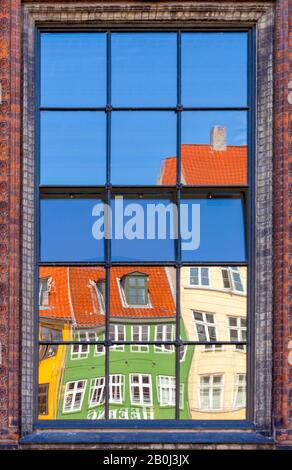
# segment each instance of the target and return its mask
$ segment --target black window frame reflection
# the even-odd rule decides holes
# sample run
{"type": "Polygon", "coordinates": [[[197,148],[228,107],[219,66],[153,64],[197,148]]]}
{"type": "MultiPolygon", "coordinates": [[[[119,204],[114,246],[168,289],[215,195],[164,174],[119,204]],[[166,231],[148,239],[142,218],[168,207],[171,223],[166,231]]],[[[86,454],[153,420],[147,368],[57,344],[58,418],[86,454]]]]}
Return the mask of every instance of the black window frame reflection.
{"type": "MultiPolygon", "coordinates": [[[[185,348],[189,345],[235,345],[249,347],[247,359],[247,414],[245,420],[225,420],[203,421],[209,427],[223,428],[240,426],[253,424],[254,409],[253,398],[254,385],[252,372],[254,357],[254,337],[252,329],[254,308],[252,292],[253,280],[255,244],[254,239],[254,228],[255,215],[253,182],[254,178],[255,126],[255,47],[255,28],[238,28],[222,29],[223,28],[205,30],[206,33],[235,31],[248,33],[248,106],[238,107],[193,107],[185,108],[181,102],[181,34],[203,31],[199,29],[166,29],[177,33],[177,57],[178,65],[177,88],[177,106],[173,108],[114,108],[111,103],[111,32],[134,32],[138,29],[122,30],[118,29],[104,30],[107,35],[107,102],[104,108],[81,108],[106,112],[107,149],[106,180],[104,186],[49,186],[39,185],[39,175],[36,179],[38,194],[36,201],[37,214],[39,218],[39,199],[59,197],[82,198],[102,195],[102,199],[110,205],[114,194],[145,195],[165,194],[166,199],[171,195],[179,210],[181,198],[204,193],[208,197],[224,197],[224,194],[239,195],[243,198],[244,206],[246,249],[247,256],[245,261],[225,262],[198,262],[182,261],[180,243],[176,242],[175,250],[176,256],[175,261],[143,262],[115,262],[111,260],[110,240],[105,240],[105,262],[37,262],[37,273],[39,266],[104,266],[106,273],[105,318],[105,341],[93,341],[85,344],[103,345],[105,349],[105,419],[94,423],[90,423],[90,427],[106,428],[155,427],[175,427],[193,428],[200,427],[202,421],[190,420],[180,420],[180,364],[181,348],[185,348]],[[124,266],[141,266],[141,272],[144,266],[173,266],[176,271],[176,335],[174,341],[166,344],[175,346],[176,396],[175,420],[123,421],[109,420],[109,350],[112,345],[122,343],[111,341],[109,336],[110,322],[110,271],[112,266],[124,266]],[[221,341],[214,342],[182,341],[180,337],[180,269],[185,266],[203,267],[202,266],[247,267],[248,331],[247,340],[243,342],[221,341]],[[247,142],[248,154],[247,185],[229,185],[225,186],[211,185],[205,186],[183,185],[181,181],[181,117],[183,111],[246,111],[248,115],[248,137],[247,142]],[[175,111],[177,118],[177,142],[176,183],[168,186],[159,186],[111,185],[111,112],[138,110],[145,111],[175,111]]],[[[36,145],[37,151],[37,166],[39,170],[39,137],[38,132],[39,112],[49,109],[40,107],[38,98],[36,145]]],[[[35,412],[35,422],[47,428],[52,427],[52,421],[39,420],[35,412]]],[[[76,428],[88,427],[89,422],[84,420],[76,420],[76,428]]],[[[57,420],[55,427],[66,427],[66,421],[57,420]]],[[[64,341],[57,344],[82,344],[82,342],[64,341]]],[[[151,29],[144,32],[167,32],[162,29],[151,29]]],[[[37,67],[36,75],[39,91],[39,67],[37,67]]],[[[161,345],[162,343],[148,341],[147,345],[161,345]]],[[[37,45],[42,29],[37,30],[37,45]]],[[[72,110],[72,108],[53,108],[57,110],[72,110]]],[[[121,344],[137,344],[130,341],[125,341],[121,344]]],[[[51,344],[40,341],[40,345],[51,344]]],[[[36,391],[39,384],[36,378],[36,391]]],[[[52,33],[59,30],[49,29],[52,33]]],[[[70,420],[70,425],[74,425],[74,421],[70,420]]]]}

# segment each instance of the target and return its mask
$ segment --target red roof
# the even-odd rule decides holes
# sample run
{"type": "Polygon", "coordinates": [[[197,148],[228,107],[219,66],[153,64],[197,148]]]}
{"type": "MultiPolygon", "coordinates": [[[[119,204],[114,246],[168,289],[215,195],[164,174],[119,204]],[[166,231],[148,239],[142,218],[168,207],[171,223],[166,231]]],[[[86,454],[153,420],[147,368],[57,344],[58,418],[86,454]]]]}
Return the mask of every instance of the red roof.
{"type": "Polygon", "coordinates": [[[49,296],[49,308],[40,309],[39,312],[40,317],[50,317],[68,320],[68,319],[72,319],[70,308],[68,292],[68,273],[67,268],[63,267],[51,268],[53,267],[40,267],[40,272],[39,274],[40,278],[52,278],[52,283],[49,296]]]}
{"type": "MultiPolygon", "coordinates": [[[[110,301],[111,316],[114,318],[148,318],[175,317],[175,306],[173,294],[171,289],[170,282],[165,269],[161,267],[112,267],[111,272],[110,301]],[[119,280],[128,273],[137,272],[142,272],[148,276],[148,288],[151,307],[128,307],[124,305],[121,294],[119,284],[119,280]]],[[[40,278],[45,278],[50,277],[52,280],[49,296],[49,307],[39,309],[40,318],[46,318],[61,319],[76,322],[77,326],[82,327],[92,327],[105,324],[105,316],[100,307],[92,282],[93,281],[105,280],[105,270],[101,267],[40,267],[40,278]]]]}
{"type": "MultiPolygon", "coordinates": [[[[196,185],[247,185],[247,146],[227,146],[225,150],[214,150],[212,146],[207,144],[182,144],[181,149],[182,182],[185,184],[196,185]]],[[[164,160],[161,170],[159,181],[160,184],[170,185],[176,183],[176,157],[169,157],[164,160]]]]}

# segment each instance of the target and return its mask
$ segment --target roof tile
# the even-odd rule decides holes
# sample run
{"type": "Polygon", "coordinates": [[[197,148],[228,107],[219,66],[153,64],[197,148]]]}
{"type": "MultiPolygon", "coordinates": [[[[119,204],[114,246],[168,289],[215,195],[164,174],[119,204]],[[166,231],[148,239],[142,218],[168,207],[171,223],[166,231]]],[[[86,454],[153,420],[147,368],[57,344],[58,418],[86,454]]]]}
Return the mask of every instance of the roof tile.
{"type": "MultiPolygon", "coordinates": [[[[185,184],[196,185],[243,185],[247,184],[247,146],[227,146],[225,151],[214,151],[211,145],[196,144],[183,144],[181,147],[181,157],[182,179],[185,184]]],[[[176,157],[169,157],[164,160],[162,167],[160,179],[161,184],[176,184],[176,157]]]]}
{"type": "MultiPolygon", "coordinates": [[[[111,316],[114,318],[146,318],[175,317],[175,307],[174,298],[170,284],[170,281],[165,268],[161,267],[112,267],[111,272],[110,301],[111,316]],[[128,274],[137,271],[142,272],[148,276],[149,282],[148,287],[151,307],[126,307],[123,303],[119,287],[119,279],[128,274]]],[[[49,308],[39,310],[40,318],[47,318],[62,319],[71,321],[73,318],[79,327],[94,327],[105,323],[105,315],[101,310],[94,290],[91,284],[91,281],[105,280],[105,270],[101,267],[40,267],[40,278],[52,277],[52,284],[49,296],[49,308]]]]}

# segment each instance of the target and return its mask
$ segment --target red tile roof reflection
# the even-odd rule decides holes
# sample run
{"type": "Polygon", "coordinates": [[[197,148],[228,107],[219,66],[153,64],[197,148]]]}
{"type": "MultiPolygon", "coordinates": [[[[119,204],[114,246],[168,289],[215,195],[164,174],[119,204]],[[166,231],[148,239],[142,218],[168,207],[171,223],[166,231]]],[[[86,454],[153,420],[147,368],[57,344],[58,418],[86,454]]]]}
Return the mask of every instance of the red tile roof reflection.
{"type": "MultiPolygon", "coordinates": [[[[212,146],[200,144],[195,145],[191,144],[182,144],[181,149],[182,180],[185,184],[198,185],[243,185],[247,184],[247,146],[227,146],[225,151],[214,150],[212,146]]],[[[160,184],[170,185],[176,183],[176,157],[170,157],[165,159],[163,163],[159,180],[160,184]]]]}
{"type": "MultiPolygon", "coordinates": [[[[148,318],[175,317],[175,306],[173,294],[170,285],[170,281],[165,269],[161,267],[112,267],[111,272],[110,301],[111,317],[128,318],[148,318]],[[123,303],[119,286],[119,281],[123,276],[133,272],[141,272],[148,276],[148,287],[151,307],[126,307],[123,303]]],[[[105,316],[101,310],[94,290],[91,285],[91,281],[99,281],[105,279],[105,270],[101,267],[40,267],[40,278],[51,277],[52,283],[49,295],[49,307],[39,309],[40,318],[50,318],[71,321],[75,321],[78,327],[92,327],[105,324],[105,316]]]]}

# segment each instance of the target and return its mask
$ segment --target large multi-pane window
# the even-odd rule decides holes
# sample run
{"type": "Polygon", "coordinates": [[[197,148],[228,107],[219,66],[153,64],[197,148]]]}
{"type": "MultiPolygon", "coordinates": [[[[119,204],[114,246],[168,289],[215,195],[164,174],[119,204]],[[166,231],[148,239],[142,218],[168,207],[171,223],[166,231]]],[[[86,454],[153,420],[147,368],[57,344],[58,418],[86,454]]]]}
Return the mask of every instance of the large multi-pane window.
{"type": "Polygon", "coordinates": [[[85,31],[40,32],[37,142],[39,176],[39,419],[62,420],[98,420],[100,426],[104,420],[163,420],[246,419],[247,332],[248,290],[247,277],[251,229],[249,225],[252,124],[250,31],[144,31],[85,31]],[[47,331],[57,331],[59,335],[43,334],[47,331]]]}
{"type": "Polygon", "coordinates": [[[209,268],[207,267],[191,267],[190,270],[190,279],[189,281],[191,286],[201,286],[199,287],[206,286],[206,287],[210,286],[209,272],[209,268]]]}
{"type": "Polygon", "coordinates": [[[86,380],[80,380],[82,381],[67,382],[64,395],[64,400],[63,409],[64,413],[68,413],[72,411],[78,411],[81,409],[85,391],[86,384],[86,380]]]}
{"type": "Polygon", "coordinates": [[[207,375],[200,378],[200,392],[199,398],[200,408],[204,410],[220,410],[223,406],[223,395],[224,391],[223,376],[221,375],[215,376],[211,375],[207,375]]]}
{"type": "Polygon", "coordinates": [[[92,407],[99,405],[104,403],[104,396],[105,382],[105,378],[103,377],[98,377],[100,378],[93,379],[91,383],[90,392],[89,406],[92,407]]]}

